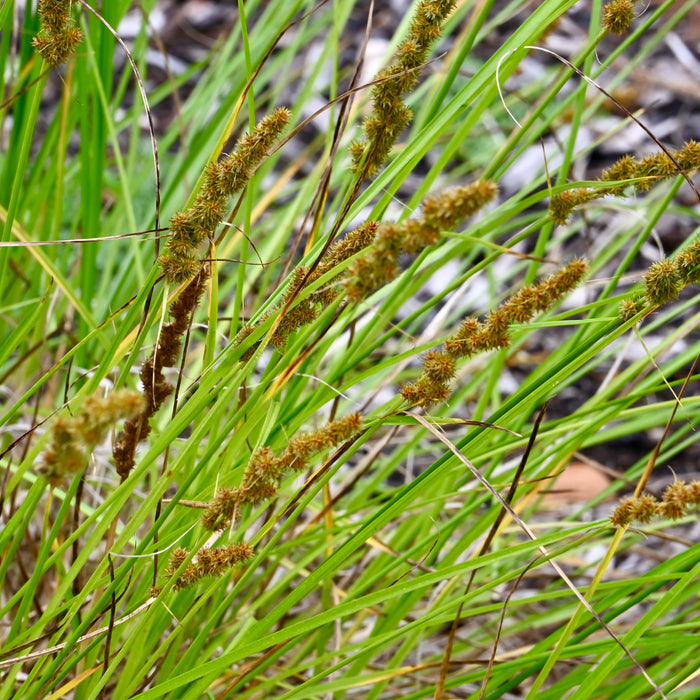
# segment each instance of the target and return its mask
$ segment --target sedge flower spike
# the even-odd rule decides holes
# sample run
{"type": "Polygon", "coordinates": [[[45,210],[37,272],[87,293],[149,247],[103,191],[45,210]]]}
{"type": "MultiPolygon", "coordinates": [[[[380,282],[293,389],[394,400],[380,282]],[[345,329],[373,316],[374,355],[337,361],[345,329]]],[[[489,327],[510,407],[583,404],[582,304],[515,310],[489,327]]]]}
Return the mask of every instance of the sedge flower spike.
{"type": "Polygon", "coordinates": [[[200,266],[199,274],[190,281],[171,305],[169,311],[172,321],[163,325],[155,352],[142,366],[139,374],[143,389],[144,401],[142,410],[125,424],[113,447],[113,455],[118,473],[123,482],[135,464],[135,453],[137,445],[150,434],[150,419],[159,409],[172,392],[174,387],[166,380],[164,373],[165,368],[174,366],[180,351],[181,341],[189,326],[191,316],[205,290],[209,275],[209,268],[200,266]]]}
{"type": "Polygon", "coordinates": [[[425,356],[422,373],[416,382],[404,385],[400,392],[403,399],[413,406],[419,405],[427,407],[449,398],[451,381],[456,372],[456,360],[482,351],[505,348],[510,345],[509,331],[513,324],[527,322],[540,312],[548,310],[567,293],[577,286],[589,268],[585,260],[577,258],[560,270],[539,282],[528,286],[513,295],[497,308],[489,313],[484,322],[472,317],[467,317],[455,334],[446,341],[444,351],[429,351],[425,356]]]}
{"type": "Polygon", "coordinates": [[[205,170],[202,184],[191,207],[174,215],[170,222],[167,250],[161,256],[159,262],[166,279],[175,285],[193,278],[201,266],[197,255],[200,244],[212,236],[224,218],[229,197],[240,191],[246,186],[255,170],[266,156],[269,149],[274,145],[289,122],[292,114],[285,108],[278,108],[261,120],[253,131],[239,139],[233,152],[218,162],[210,163],[205,170]]]}
{"type": "MultiPolygon", "coordinates": [[[[338,265],[371,245],[379,227],[378,222],[370,220],[364,223],[330,246],[314,270],[310,273],[302,265],[293,272],[286,291],[281,303],[261,316],[255,325],[246,325],[239,332],[235,340],[236,345],[242,343],[257,327],[271,317],[281,313],[284,308],[288,309],[278,324],[270,339],[270,344],[277,348],[283,348],[294,331],[313,322],[322,310],[328,307],[340,294],[339,280],[342,273],[337,274],[323,288],[319,289],[302,301],[295,302],[296,298],[302,290],[338,265]]],[[[241,360],[246,362],[253,355],[259,344],[255,344],[244,353],[241,360]]]]}
{"type": "Polygon", "coordinates": [[[285,474],[306,469],[312,456],[326,449],[337,446],[358,435],[364,429],[364,420],[360,413],[352,413],[328,423],[318,430],[299,434],[291,438],[282,453],[278,457],[269,447],[264,446],[254,451],[246,467],[242,482],[238,488],[220,488],[207,507],[200,521],[205,529],[217,531],[227,528],[235,519],[244,504],[255,505],[271,499],[276,495],[278,483],[285,474]]]}
{"type": "Polygon", "coordinates": [[[618,526],[626,526],[634,522],[645,524],[655,519],[663,518],[674,520],[684,517],[689,509],[700,506],[700,482],[694,481],[687,483],[681,480],[676,480],[667,486],[660,500],[650,494],[645,494],[627,497],[621,500],[611,517],[612,524],[618,526]]]}
{"type": "Polygon", "coordinates": [[[39,0],[38,11],[40,18],[40,30],[31,43],[50,67],[55,67],[63,63],[71,57],[82,39],[82,33],[74,24],[71,18],[71,0],[39,0]]]}
{"type": "Polygon", "coordinates": [[[103,397],[92,395],[86,398],[83,404],[72,417],[58,416],[51,425],[51,440],[49,446],[42,455],[37,472],[46,477],[52,485],[57,485],[65,479],[77,475],[87,464],[92,450],[105,439],[115,423],[124,419],[132,419],[143,411],[144,397],[138,392],[127,390],[115,390],[103,397]]]}
{"type": "Polygon", "coordinates": [[[673,257],[664,259],[653,263],[643,277],[643,292],[623,301],[619,309],[619,315],[623,321],[627,321],[641,311],[649,311],[653,309],[676,299],[686,286],[700,282],[700,240],[696,239],[673,257]]]}
{"type": "Polygon", "coordinates": [[[633,3],[631,0],[612,0],[602,8],[602,24],[611,34],[622,34],[627,31],[632,24],[635,18],[633,3]]]}
{"type": "Polygon", "coordinates": [[[170,578],[174,578],[174,590],[180,590],[194,584],[204,577],[220,577],[231,569],[242,565],[252,558],[255,549],[248,543],[236,543],[211,548],[203,547],[198,550],[193,560],[180,570],[189,555],[188,551],[179,547],[173,550],[170,560],[165,570],[165,575],[170,578]]]}
{"type": "MultiPolygon", "coordinates": [[[[234,343],[240,344],[262,323],[288,309],[277,324],[269,342],[275,347],[283,349],[293,331],[314,321],[320,312],[340,296],[350,302],[359,302],[400,275],[399,257],[403,254],[416,255],[426,248],[439,242],[445,230],[452,230],[466,218],[473,215],[497,195],[497,185],[491,181],[482,180],[425,197],[418,218],[395,223],[381,224],[374,221],[366,222],[330,247],[314,270],[309,274],[306,268],[300,267],[293,273],[282,302],[259,319],[256,325],[243,326],[234,343]],[[354,258],[344,273],[338,275],[325,286],[301,301],[295,301],[304,288],[352,256],[354,258]]],[[[257,343],[246,350],[240,360],[248,361],[258,347],[257,343]]]]}
{"type": "Polygon", "coordinates": [[[290,120],[291,114],[286,108],[278,108],[261,120],[253,131],[239,139],[233,153],[207,166],[202,179],[202,184],[191,207],[174,215],[170,223],[170,232],[165,252],[158,259],[166,280],[172,284],[185,285],[169,310],[171,321],[162,327],[155,353],[141,366],[140,377],[145,398],[145,406],[139,414],[126,423],[113,448],[113,454],[119,475],[124,481],[135,464],[135,449],[150,433],[150,418],[157,412],[174,389],[165,378],[163,369],[174,366],[180,351],[182,339],[187,331],[193,314],[205,289],[211,271],[208,265],[199,259],[198,250],[200,245],[214,234],[215,230],[223,220],[229,197],[244,188],[255,170],[277,140],[290,120]]]}
{"type": "Polygon", "coordinates": [[[664,259],[651,265],[644,277],[645,295],[647,302],[652,306],[658,306],[673,300],[677,298],[681,289],[682,283],[677,271],[675,263],[672,259],[664,259]]]}
{"type": "Polygon", "coordinates": [[[639,160],[630,155],[623,156],[610,167],[601,173],[600,186],[575,188],[553,196],[550,201],[550,215],[555,224],[562,225],[567,223],[571,214],[575,208],[588,202],[609,195],[624,196],[625,182],[628,179],[638,193],[648,191],[655,184],[679,174],[679,168],[688,175],[700,167],[700,144],[692,140],[684,144],[682,148],[669,151],[670,155],[663,151],[651,154],[639,160]],[[623,184],[605,184],[615,182],[623,184]]]}
{"type": "Polygon", "coordinates": [[[439,242],[444,232],[452,230],[466,218],[473,215],[497,195],[497,184],[487,180],[482,180],[425,197],[418,218],[395,223],[380,224],[372,244],[365,253],[355,258],[349,267],[343,281],[345,296],[350,302],[361,301],[400,275],[399,259],[402,253],[417,255],[426,248],[439,242]]]}
{"type": "Polygon", "coordinates": [[[349,150],[356,170],[362,167],[362,171],[368,178],[376,174],[389,155],[400,134],[412,119],[412,112],[402,101],[405,94],[413,88],[418,78],[418,69],[426,62],[431,45],[440,35],[441,27],[456,5],[455,0],[423,0],[418,5],[410,24],[408,35],[397,49],[394,61],[374,78],[379,81],[371,90],[373,108],[372,113],[363,123],[364,139],[352,143],[349,150]]]}

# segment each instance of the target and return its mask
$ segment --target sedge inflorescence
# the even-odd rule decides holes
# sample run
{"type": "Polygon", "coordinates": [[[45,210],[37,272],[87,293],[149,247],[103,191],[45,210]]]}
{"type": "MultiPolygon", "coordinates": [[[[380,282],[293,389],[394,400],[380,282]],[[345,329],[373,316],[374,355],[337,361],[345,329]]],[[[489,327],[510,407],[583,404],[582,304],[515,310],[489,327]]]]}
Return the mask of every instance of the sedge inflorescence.
{"type": "MultiPolygon", "coordinates": [[[[373,221],[366,222],[330,247],[317,266],[310,272],[304,267],[298,268],[293,274],[281,303],[261,317],[257,323],[245,326],[234,341],[239,345],[261,324],[273,316],[281,314],[269,342],[278,349],[285,346],[291,333],[315,320],[321,311],[340,296],[348,302],[359,302],[397,277],[401,271],[399,259],[402,254],[416,255],[429,246],[440,241],[444,231],[453,229],[466,218],[474,214],[497,195],[497,186],[492,181],[482,180],[425,197],[418,218],[401,222],[384,224],[373,221]],[[355,256],[344,272],[332,277],[328,284],[291,306],[303,289],[352,256],[355,256]]],[[[252,356],[258,343],[246,350],[241,359],[245,362],[252,356]]]]}
{"type": "Polygon", "coordinates": [[[166,380],[164,372],[166,368],[174,366],[180,351],[181,341],[189,326],[191,316],[205,290],[209,274],[208,266],[200,267],[198,275],[189,282],[169,308],[169,314],[172,320],[163,325],[155,351],[143,364],[139,373],[144,395],[143,408],[138,414],[126,422],[113,447],[113,455],[117,471],[123,481],[126,478],[135,464],[135,453],[137,445],[147,437],[151,430],[150,419],[159,409],[175,388],[166,380]]]}
{"type": "Polygon", "coordinates": [[[424,0],[419,3],[411,22],[408,34],[399,46],[393,62],[374,78],[380,81],[371,90],[373,110],[362,126],[366,138],[351,143],[350,152],[356,168],[362,167],[362,173],[371,178],[386,160],[399,135],[412,119],[412,111],[402,102],[403,98],[414,86],[418,78],[418,70],[427,60],[430,46],[440,35],[441,27],[456,5],[455,0],[424,0]]]}
{"type": "Polygon", "coordinates": [[[51,438],[49,446],[42,454],[37,471],[48,479],[52,484],[57,485],[65,478],[69,478],[81,472],[87,464],[90,455],[94,448],[103,441],[116,422],[138,415],[142,411],[144,400],[141,393],[129,390],[116,390],[103,397],[92,395],[87,397],[78,411],[70,417],[60,416],[54,419],[51,426],[51,438]]]}
{"type": "Polygon", "coordinates": [[[629,320],[642,310],[655,308],[676,299],[685,287],[700,282],[700,239],[696,239],[674,256],[653,263],[643,277],[643,292],[634,298],[624,300],[620,305],[619,314],[623,321],[629,320]]]}
{"type": "Polygon", "coordinates": [[[624,498],[619,504],[611,517],[611,522],[617,526],[625,526],[634,522],[648,523],[655,519],[668,519],[675,520],[684,517],[690,509],[700,506],[700,481],[694,481],[687,483],[681,480],[676,480],[666,487],[660,500],[650,494],[644,494],[624,498]]]}
{"type": "MultiPolygon", "coordinates": [[[[237,345],[241,343],[259,326],[272,317],[282,315],[269,339],[270,344],[277,348],[283,348],[294,331],[315,321],[323,309],[327,308],[340,294],[338,283],[341,273],[331,277],[327,284],[299,301],[295,300],[304,289],[343,262],[372,244],[380,224],[375,221],[367,221],[330,246],[317,265],[311,271],[304,266],[298,267],[292,274],[281,303],[261,316],[255,324],[249,324],[243,327],[235,339],[237,345]]],[[[256,343],[243,354],[242,361],[248,361],[260,343],[256,343]]]]}
{"type": "Polygon", "coordinates": [[[235,520],[242,504],[254,505],[270,499],[277,493],[279,480],[290,471],[300,472],[307,468],[311,457],[326,449],[337,446],[356,436],[363,430],[364,422],[362,415],[358,413],[353,413],[328,423],[319,430],[300,434],[293,437],[278,457],[269,447],[264,446],[254,451],[245,470],[241,485],[236,488],[221,488],[206,509],[201,521],[203,526],[209,530],[220,530],[230,525],[235,520]]]}
{"type": "Polygon", "coordinates": [[[200,244],[212,235],[223,220],[226,205],[230,196],[243,189],[271,146],[275,143],[290,119],[290,111],[281,107],[262,119],[251,133],[244,136],[238,141],[233,153],[206,168],[202,185],[191,207],[174,215],[171,220],[166,252],[161,255],[159,260],[166,279],[172,283],[185,285],[169,309],[170,320],[161,330],[157,346],[151,357],[141,366],[140,377],[146,399],[143,410],[135,417],[126,423],[113,448],[113,454],[118,474],[124,480],[134,466],[136,446],[150,434],[150,418],[156,413],[173,390],[173,386],[165,379],[164,370],[174,366],[179,354],[182,340],[189,326],[192,315],[204,292],[210,273],[209,265],[201,263],[197,254],[200,244]]]}
{"type": "Polygon", "coordinates": [[[211,548],[203,547],[198,550],[192,560],[181,569],[190,555],[186,549],[178,547],[172,552],[170,560],[165,570],[165,575],[170,578],[175,577],[174,588],[180,590],[195,583],[204,577],[217,577],[221,576],[234,567],[241,566],[251,559],[254,553],[254,548],[249,543],[234,543],[211,548]]]}
{"type": "Polygon", "coordinates": [[[601,198],[607,195],[623,196],[625,187],[624,181],[630,181],[637,192],[647,191],[656,183],[675,176],[682,172],[689,173],[700,167],[700,143],[690,140],[681,149],[669,151],[670,155],[663,151],[649,155],[639,160],[630,155],[624,156],[602,173],[600,180],[602,186],[577,188],[565,191],[552,197],[550,203],[550,215],[555,224],[562,225],[567,223],[571,214],[575,208],[590,201],[601,198]],[[611,186],[603,183],[617,183],[611,186]]]}
{"type": "MultiPolygon", "coordinates": [[[[311,457],[329,448],[337,446],[358,435],[364,428],[363,417],[358,413],[353,413],[338,419],[331,421],[318,430],[299,434],[292,438],[278,457],[267,445],[255,450],[248,463],[240,486],[220,488],[206,507],[200,522],[206,530],[221,531],[235,522],[244,504],[255,505],[270,499],[276,495],[279,482],[284,475],[292,470],[298,472],[307,468],[311,457]]],[[[204,547],[198,550],[194,558],[182,568],[189,555],[185,549],[179,548],[174,551],[165,572],[166,577],[175,577],[174,588],[180,589],[193,584],[205,576],[220,576],[233,567],[243,564],[253,556],[253,547],[246,543],[236,543],[213,548],[204,547]]]]}
{"type": "Polygon", "coordinates": [[[343,280],[345,298],[352,302],[361,301],[397,277],[400,272],[399,259],[402,253],[416,255],[426,248],[438,242],[445,231],[452,230],[466,218],[473,215],[497,195],[497,185],[487,179],[469,184],[426,197],[422,205],[420,215],[416,218],[397,223],[380,224],[372,245],[367,250],[352,261],[343,280]]]}
{"type": "Polygon", "coordinates": [[[223,220],[229,197],[243,189],[256,169],[275,143],[290,120],[291,114],[286,108],[278,108],[262,119],[251,133],[244,136],[238,141],[233,152],[218,162],[209,163],[205,171],[202,184],[192,205],[184,211],[176,213],[170,221],[167,251],[160,256],[161,267],[167,280],[177,284],[191,279],[202,267],[197,254],[201,243],[211,237],[223,220]]]}
{"type": "Polygon", "coordinates": [[[39,33],[32,39],[32,44],[50,67],[56,67],[72,56],[82,39],[82,33],[73,22],[71,15],[72,0],[39,0],[38,11],[41,21],[39,33]]]}
{"type": "Polygon", "coordinates": [[[612,0],[602,7],[602,24],[611,34],[622,34],[627,31],[635,19],[634,4],[632,0],[612,0]]]}
{"type": "Polygon", "coordinates": [[[405,385],[401,390],[402,397],[412,405],[428,406],[445,400],[450,394],[450,383],[455,374],[457,360],[487,350],[505,348],[510,345],[509,330],[513,324],[527,322],[538,313],[548,310],[566,294],[578,285],[587,271],[588,265],[584,259],[576,258],[560,270],[537,283],[527,286],[513,295],[497,308],[489,313],[483,322],[474,317],[466,317],[456,333],[447,340],[442,351],[429,351],[425,356],[422,373],[416,382],[405,385]]]}

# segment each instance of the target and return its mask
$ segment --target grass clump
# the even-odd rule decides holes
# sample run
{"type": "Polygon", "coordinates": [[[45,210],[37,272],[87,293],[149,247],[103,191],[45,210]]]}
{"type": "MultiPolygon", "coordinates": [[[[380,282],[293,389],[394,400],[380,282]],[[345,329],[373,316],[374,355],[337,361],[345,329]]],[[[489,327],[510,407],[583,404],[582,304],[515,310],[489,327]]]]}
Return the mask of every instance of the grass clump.
{"type": "Polygon", "coordinates": [[[692,472],[700,410],[697,394],[699,241],[692,177],[699,165],[695,133],[661,144],[656,153],[601,154],[615,130],[635,125],[627,114],[616,123],[571,65],[593,82],[623,53],[631,66],[646,65],[694,5],[668,2],[642,13],[637,3],[612,2],[581,24],[574,0],[486,5],[420,0],[393,21],[384,57],[374,66],[357,22],[378,33],[363,3],[252,2],[226,6],[231,25],[189,66],[156,81],[148,62],[160,40],[142,17],[155,3],[104,2],[98,15],[83,4],[47,1],[21,10],[11,1],[0,9],[5,148],[0,155],[0,255],[2,432],[0,698],[346,698],[591,698],[691,697],[699,663],[684,637],[696,627],[700,550],[688,532],[697,515],[698,483],[692,472]],[[577,52],[565,62],[533,49],[584,23],[577,52]],[[560,484],[582,464],[608,485],[590,494],[560,484]],[[602,129],[593,145],[580,146],[583,129],[602,129]]]}

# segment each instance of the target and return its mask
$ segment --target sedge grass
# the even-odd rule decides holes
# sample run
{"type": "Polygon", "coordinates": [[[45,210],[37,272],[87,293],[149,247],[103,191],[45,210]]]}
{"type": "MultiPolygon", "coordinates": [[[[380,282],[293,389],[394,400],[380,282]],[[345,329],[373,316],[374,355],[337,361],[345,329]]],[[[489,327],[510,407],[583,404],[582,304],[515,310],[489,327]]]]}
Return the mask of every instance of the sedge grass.
{"type": "MultiPolygon", "coordinates": [[[[618,498],[633,491],[650,463],[654,445],[623,467],[613,461],[617,444],[670,430],[653,459],[658,483],[672,482],[674,464],[693,449],[700,406],[689,372],[699,351],[696,288],[688,285],[680,300],[622,319],[619,304],[643,293],[644,260],[660,222],[670,218],[685,230],[683,249],[698,236],[696,207],[676,205],[682,174],[634,196],[591,201],[564,226],[554,226],[545,208],[551,195],[595,184],[575,175],[592,152],[622,127],[618,121],[589,144],[578,137],[605,107],[603,98],[564,64],[522,47],[545,45],[544,33],[574,7],[574,0],[547,0],[526,11],[519,2],[458,4],[413,93],[405,96],[415,115],[375,178],[358,183],[347,149],[369,108],[364,88],[343,105],[352,72],[343,45],[355,3],[239,3],[239,20],[199,62],[148,91],[151,111],[183,90],[173,122],[157,134],[161,188],[157,199],[153,155],[131,69],[109,29],[82,7],[72,9],[85,38],[72,58],[52,73],[29,45],[40,26],[36,10],[9,0],[0,9],[4,145],[0,163],[1,242],[0,259],[2,410],[2,644],[0,698],[393,698],[470,697],[589,698],[696,697],[699,548],[689,539],[695,515],[616,530],[608,520],[618,498]],[[178,390],[153,417],[151,435],[137,448],[135,469],[121,482],[110,459],[113,434],[93,448],[82,474],[50,484],[40,473],[56,420],[78,415],[91,396],[140,387],[138,369],[153,353],[181,285],[162,281],[157,258],[167,240],[166,222],[195,202],[205,167],[279,105],[290,108],[293,123],[238,197],[229,201],[230,226],[209,254],[212,278],[188,328],[184,359],[168,372],[178,390]],[[370,219],[390,223],[416,218],[427,195],[482,178],[500,183],[499,197],[466,223],[402,263],[402,274],[356,304],[338,298],[289,336],[283,351],[269,346],[294,268],[314,265],[330,238],[370,219]],[[398,390],[419,378],[425,353],[443,346],[466,316],[485,316],[510,296],[580,254],[590,261],[584,285],[531,322],[511,326],[509,346],[460,359],[448,401],[415,411],[442,427],[448,440],[500,494],[506,495],[526,454],[511,506],[488,548],[482,546],[503,508],[452,452],[410,414],[398,390]],[[203,509],[220,488],[238,486],[253,452],[267,446],[280,456],[294,438],[358,410],[365,425],[349,442],[318,454],[301,474],[284,474],[276,498],[246,506],[225,530],[212,533],[199,524],[203,509]],[[568,463],[608,445],[610,486],[591,500],[546,511],[542,496],[568,463]],[[203,547],[246,541],[256,550],[245,566],[180,587],[175,583],[203,547]],[[518,173],[541,139],[548,154],[525,179],[518,173]],[[547,559],[558,562],[591,608],[584,607],[547,559]],[[172,577],[165,572],[177,546],[189,552],[172,577]],[[325,108],[300,135],[295,127],[329,101],[325,108]],[[498,30],[504,41],[490,51],[487,37],[498,30]],[[550,407],[529,446],[535,423],[546,402],[550,407]],[[239,332],[248,325],[255,329],[241,344],[239,332]],[[498,29],[517,16],[513,32],[498,29]]],[[[605,71],[619,54],[641,66],[694,5],[667,1],[642,15],[613,48],[605,44],[598,3],[593,3],[587,32],[569,61],[608,89],[625,80],[626,70],[609,83],[605,71]]],[[[289,310],[354,265],[359,255],[308,283],[289,310]]],[[[138,71],[148,80],[146,27],[129,44],[138,71]]],[[[112,2],[103,19],[117,31],[135,3],[112,2]]],[[[386,64],[409,29],[409,12],[386,47],[386,64]]]]}

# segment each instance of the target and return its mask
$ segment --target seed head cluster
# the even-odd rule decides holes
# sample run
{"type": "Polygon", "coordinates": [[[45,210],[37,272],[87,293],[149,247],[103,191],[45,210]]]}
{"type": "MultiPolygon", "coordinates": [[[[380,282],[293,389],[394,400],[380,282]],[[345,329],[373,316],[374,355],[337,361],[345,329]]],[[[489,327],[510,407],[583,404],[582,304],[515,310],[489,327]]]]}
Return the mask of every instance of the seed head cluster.
{"type": "MultiPolygon", "coordinates": [[[[374,239],[379,226],[376,221],[367,221],[330,246],[314,269],[310,271],[304,266],[298,267],[293,273],[281,303],[266,313],[255,323],[243,327],[236,338],[235,343],[240,344],[260,325],[272,317],[282,315],[270,339],[270,343],[277,348],[283,348],[294,331],[313,322],[340,294],[339,280],[341,272],[330,279],[326,285],[300,301],[294,302],[302,290],[329,272],[338,265],[369,246],[374,239]]],[[[246,361],[254,354],[258,344],[254,344],[243,356],[241,360],[246,361]]]]}
{"type": "Polygon", "coordinates": [[[491,181],[483,180],[426,197],[419,217],[398,223],[380,224],[373,243],[366,252],[353,260],[343,281],[345,296],[351,302],[361,301],[397,277],[400,273],[399,258],[402,253],[416,255],[429,246],[438,242],[445,230],[452,230],[466,218],[473,215],[497,195],[497,186],[491,181]]]}
{"type": "Polygon", "coordinates": [[[170,578],[175,577],[174,588],[178,590],[191,586],[204,577],[220,577],[232,568],[240,566],[252,558],[255,549],[249,544],[245,543],[235,543],[212,548],[203,547],[198,550],[193,560],[181,568],[191,554],[183,548],[176,548],[172,553],[169,563],[165,570],[165,575],[170,578]]]}
{"type": "Polygon", "coordinates": [[[634,6],[632,0],[612,0],[602,8],[602,24],[611,34],[622,34],[626,32],[632,24],[635,18],[634,6]]]}
{"type": "Polygon", "coordinates": [[[537,314],[550,308],[565,295],[577,286],[587,271],[588,265],[584,259],[575,259],[562,269],[539,282],[528,286],[516,293],[488,315],[483,322],[474,317],[466,317],[456,333],[445,342],[444,351],[431,351],[426,354],[423,364],[423,370],[417,381],[402,387],[401,396],[412,405],[429,406],[447,399],[450,392],[450,383],[455,373],[457,360],[487,350],[505,348],[510,345],[509,328],[516,323],[525,323],[537,314]]]}
{"type": "Polygon", "coordinates": [[[681,480],[676,480],[666,487],[662,496],[661,500],[650,494],[628,497],[622,500],[615,510],[611,518],[612,523],[617,526],[625,526],[634,522],[648,523],[655,519],[663,518],[673,520],[683,518],[689,509],[700,506],[700,482],[694,481],[687,483],[681,480]]]}
{"type": "MultiPolygon", "coordinates": [[[[381,224],[374,221],[366,222],[331,247],[311,274],[303,267],[298,268],[292,276],[281,304],[267,313],[256,324],[243,327],[236,338],[236,344],[240,344],[261,324],[273,316],[282,314],[270,339],[271,344],[279,349],[285,346],[291,333],[315,320],[321,312],[340,295],[349,302],[361,301],[400,275],[399,257],[403,254],[416,255],[429,246],[438,243],[445,230],[452,230],[466,218],[474,214],[497,195],[497,187],[494,182],[483,180],[425,197],[419,218],[397,223],[381,224]],[[356,256],[344,272],[340,273],[321,289],[292,305],[302,289],[352,256],[356,256]]],[[[249,348],[241,359],[246,362],[255,352],[257,344],[249,348]]]]}
{"type": "Polygon", "coordinates": [[[413,88],[418,78],[418,69],[426,62],[431,44],[439,37],[442,24],[456,6],[455,0],[424,0],[419,3],[407,36],[398,48],[393,62],[374,78],[381,81],[372,88],[373,111],[363,124],[365,138],[350,145],[350,152],[356,169],[362,168],[363,174],[368,177],[375,175],[386,160],[399,135],[412,119],[412,112],[401,100],[413,88]]]}
{"type": "Polygon", "coordinates": [[[105,439],[116,422],[138,415],[143,410],[144,398],[139,392],[128,390],[116,390],[103,397],[93,395],[86,398],[81,408],[71,417],[58,416],[51,425],[51,438],[49,446],[43,453],[37,471],[48,479],[54,486],[82,471],[86,466],[92,450],[105,439]]]}
{"type": "Polygon", "coordinates": [[[159,409],[175,388],[165,378],[164,369],[175,365],[180,351],[181,341],[189,326],[191,316],[206,288],[206,284],[209,277],[209,267],[199,265],[199,272],[184,288],[169,308],[170,322],[163,325],[155,351],[143,364],[139,374],[142,385],[144,397],[143,408],[138,414],[126,422],[113,447],[113,455],[117,471],[123,481],[129,474],[135,463],[135,453],[137,445],[147,437],[151,430],[150,419],[159,409]]]}
{"type": "Polygon", "coordinates": [[[291,471],[301,472],[309,466],[309,458],[326,449],[337,446],[360,433],[364,427],[363,417],[358,413],[353,413],[330,422],[319,430],[296,435],[290,440],[282,453],[277,457],[269,447],[263,446],[254,452],[247,466],[240,487],[220,489],[208,506],[202,518],[202,525],[209,530],[221,530],[230,525],[235,519],[243,504],[257,504],[270,499],[276,494],[279,481],[285,474],[291,471]]]}
{"type": "MultiPolygon", "coordinates": [[[[637,192],[647,191],[656,183],[675,176],[681,172],[690,173],[700,167],[700,144],[691,140],[680,149],[669,151],[670,155],[663,151],[649,155],[639,160],[630,155],[624,156],[601,174],[600,183],[630,181],[637,192]]],[[[602,185],[594,188],[587,187],[568,190],[552,197],[550,204],[550,215],[555,224],[562,225],[567,223],[571,214],[576,207],[588,202],[609,195],[624,196],[625,184],[602,185]]]]}
{"type": "Polygon", "coordinates": [[[681,251],[671,258],[667,258],[653,263],[645,274],[643,280],[643,293],[633,298],[624,300],[620,305],[619,313],[622,320],[627,321],[643,310],[650,310],[676,299],[686,286],[700,282],[700,239],[696,239],[681,251]]]}
{"type": "Polygon", "coordinates": [[[51,68],[60,65],[73,55],[78,45],[82,40],[82,33],[73,22],[71,15],[71,0],[39,0],[38,11],[40,18],[40,30],[31,43],[51,68]]]}
{"type": "Polygon", "coordinates": [[[251,134],[244,135],[237,143],[234,152],[217,162],[209,164],[204,174],[203,183],[191,207],[174,215],[170,222],[167,250],[160,256],[160,264],[166,279],[175,284],[179,284],[192,278],[201,266],[198,256],[198,250],[203,241],[211,237],[224,218],[229,197],[243,189],[256,169],[277,140],[290,120],[291,114],[286,108],[278,108],[261,120],[251,134]]]}
{"type": "Polygon", "coordinates": [[[174,389],[165,378],[163,369],[174,366],[180,351],[181,342],[189,326],[192,315],[206,288],[211,269],[198,258],[198,249],[204,240],[212,236],[217,226],[222,222],[229,196],[244,188],[258,165],[278,138],[290,119],[290,111],[280,107],[261,120],[254,131],[239,140],[233,153],[216,163],[211,163],[206,169],[201,187],[192,206],[172,216],[166,252],[159,259],[165,278],[172,284],[185,284],[177,298],[171,305],[169,311],[172,320],[162,327],[155,353],[141,366],[140,377],[146,401],[140,414],[126,423],[113,448],[113,453],[118,473],[124,481],[134,465],[136,446],[150,434],[150,418],[156,413],[174,389]]]}

